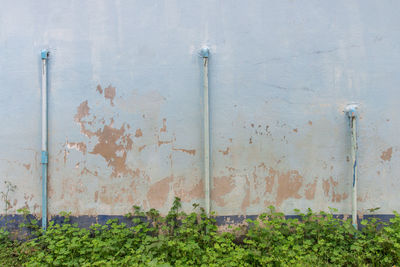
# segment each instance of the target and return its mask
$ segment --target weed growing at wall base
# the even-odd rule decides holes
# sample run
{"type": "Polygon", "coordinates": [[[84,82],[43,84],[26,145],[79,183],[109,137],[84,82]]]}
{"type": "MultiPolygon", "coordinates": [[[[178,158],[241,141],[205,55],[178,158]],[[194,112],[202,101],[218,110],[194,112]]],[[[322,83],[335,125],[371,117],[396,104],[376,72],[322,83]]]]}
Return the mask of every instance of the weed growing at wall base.
{"type": "Polygon", "coordinates": [[[109,220],[105,225],[95,224],[88,229],[82,228],[70,223],[68,214],[64,213],[64,222],[60,224],[50,222],[46,233],[37,228],[37,221],[27,218],[23,226],[33,229],[29,238],[24,241],[10,240],[10,234],[4,229],[0,230],[0,265],[5,266],[219,266],[373,266],[392,266],[400,263],[400,216],[396,213],[388,225],[374,218],[360,222],[364,227],[359,231],[354,229],[350,221],[337,218],[330,213],[321,212],[317,214],[310,210],[305,213],[298,212],[298,218],[285,218],[284,214],[275,211],[274,207],[269,207],[269,211],[252,220],[247,220],[247,225],[232,227],[227,231],[219,231],[214,219],[207,216],[202,208],[197,212],[198,205],[194,205],[194,211],[189,214],[182,212],[180,200],[177,198],[167,216],[161,216],[157,210],[142,211],[139,207],[134,207],[134,212],[125,216],[132,221],[132,225],[121,223],[116,219],[109,220]]]}

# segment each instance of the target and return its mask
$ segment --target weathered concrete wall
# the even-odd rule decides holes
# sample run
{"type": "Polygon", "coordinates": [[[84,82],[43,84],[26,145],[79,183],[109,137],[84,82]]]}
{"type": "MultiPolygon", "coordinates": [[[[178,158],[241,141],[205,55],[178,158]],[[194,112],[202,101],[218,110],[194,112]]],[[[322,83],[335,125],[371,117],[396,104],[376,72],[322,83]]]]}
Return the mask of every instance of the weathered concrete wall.
{"type": "Polygon", "coordinates": [[[348,122],[343,112],[345,105],[353,101],[360,103],[359,148],[359,205],[361,214],[369,208],[381,207],[380,214],[400,209],[397,197],[400,186],[396,179],[400,172],[399,132],[400,36],[399,1],[251,1],[5,1],[0,12],[0,79],[1,83],[0,180],[8,180],[17,185],[17,191],[10,193],[12,212],[21,207],[27,207],[34,213],[40,213],[40,50],[47,47],[50,51],[49,72],[49,212],[54,215],[62,211],[71,211],[73,215],[125,214],[135,205],[167,211],[174,197],[181,196],[185,209],[190,210],[191,203],[204,203],[204,184],[202,180],[202,113],[201,60],[197,53],[203,44],[211,47],[210,65],[212,165],[212,209],[219,215],[258,214],[272,204],[290,215],[294,208],[319,210],[334,206],[341,213],[351,213],[351,172],[348,122]]]}

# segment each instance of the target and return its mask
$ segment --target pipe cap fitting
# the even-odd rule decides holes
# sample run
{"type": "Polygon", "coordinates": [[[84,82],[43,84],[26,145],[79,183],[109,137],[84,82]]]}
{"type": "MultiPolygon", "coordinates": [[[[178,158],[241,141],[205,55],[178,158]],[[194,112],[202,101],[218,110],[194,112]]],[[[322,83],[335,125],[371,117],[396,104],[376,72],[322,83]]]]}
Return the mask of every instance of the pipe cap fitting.
{"type": "Polygon", "coordinates": [[[49,51],[46,49],[45,49],[41,51],[41,59],[47,59],[49,55],[49,51]]]}
{"type": "Polygon", "coordinates": [[[353,117],[357,117],[357,110],[358,106],[354,104],[350,104],[352,105],[348,105],[345,110],[345,111],[348,116],[348,117],[352,118],[353,117]]]}
{"type": "Polygon", "coordinates": [[[209,56],[209,48],[207,47],[203,47],[200,51],[200,55],[204,58],[208,58],[209,56]]]}

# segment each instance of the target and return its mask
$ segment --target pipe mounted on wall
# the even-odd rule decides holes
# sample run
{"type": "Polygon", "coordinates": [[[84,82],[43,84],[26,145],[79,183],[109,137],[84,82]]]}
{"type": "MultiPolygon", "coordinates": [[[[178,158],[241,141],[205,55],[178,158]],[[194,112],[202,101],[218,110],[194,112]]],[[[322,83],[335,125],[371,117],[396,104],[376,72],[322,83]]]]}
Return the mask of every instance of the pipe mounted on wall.
{"type": "Polygon", "coordinates": [[[208,78],[208,71],[209,47],[203,47],[200,52],[203,59],[203,87],[204,99],[203,97],[204,105],[203,123],[204,125],[204,171],[205,193],[205,204],[206,214],[210,215],[211,206],[210,201],[210,143],[210,139],[209,106],[209,92],[208,87],[209,83],[208,78]]]}
{"type": "Polygon", "coordinates": [[[41,154],[42,176],[42,229],[46,231],[47,225],[47,178],[48,156],[48,125],[47,92],[47,64],[49,53],[46,49],[41,51],[42,67],[42,82],[41,86],[42,104],[41,102],[42,108],[42,119],[41,154]]]}
{"type": "Polygon", "coordinates": [[[347,114],[349,118],[350,127],[351,133],[351,146],[352,168],[352,205],[352,223],[355,229],[359,228],[358,227],[357,218],[357,184],[358,178],[357,155],[358,150],[357,133],[357,105],[349,105],[346,109],[347,114]]]}

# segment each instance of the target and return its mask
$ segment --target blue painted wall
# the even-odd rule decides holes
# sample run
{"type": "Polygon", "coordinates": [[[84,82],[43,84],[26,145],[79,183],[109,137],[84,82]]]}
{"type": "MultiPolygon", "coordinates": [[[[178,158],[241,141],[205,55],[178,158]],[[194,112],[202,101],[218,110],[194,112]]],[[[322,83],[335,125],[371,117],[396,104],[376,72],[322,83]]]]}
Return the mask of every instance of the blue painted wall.
{"type": "MultiPolygon", "coordinates": [[[[167,1],[5,1],[0,12],[0,79],[1,83],[0,180],[13,182],[18,189],[10,194],[12,208],[7,212],[14,213],[18,208],[25,207],[40,215],[41,192],[40,185],[40,51],[44,48],[50,49],[49,70],[49,214],[54,215],[62,211],[71,211],[73,215],[124,214],[131,210],[132,205],[157,208],[166,213],[175,195],[181,197],[187,210],[195,201],[203,205],[202,116],[201,59],[197,53],[204,44],[210,47],[210,87],[212,158],[212,209],[220,215],[243,214],[258,214],[271,204],[289,214],[296,208],[322,210],[334,207],[341,213],[351,213],[351,187],[350,134],[344,108],[349,102],[359,103],[359,208],[361,214],[374,207],[381,207],[380,214],[400,209],[397,195],[400,188],[397,178],[400,172],[399,142],[400,108],[398,104],[400,77],[400,20],[398,14],[400,3],[396,1],[339,1],[331,2],[309,1],[167,1]]],[[[0,191],[6,190],[2,182],[0,191]]]]}

